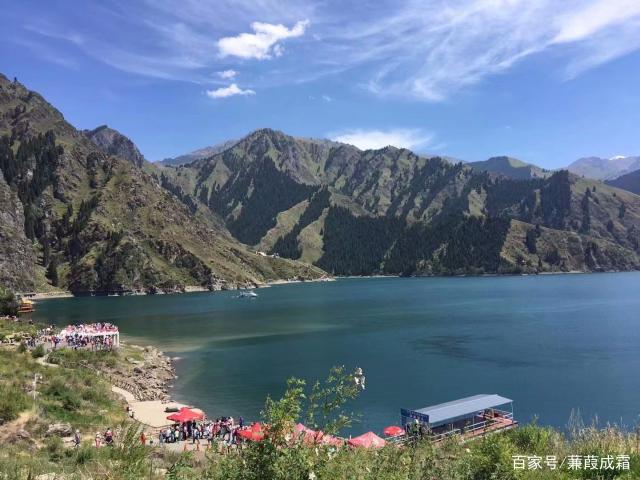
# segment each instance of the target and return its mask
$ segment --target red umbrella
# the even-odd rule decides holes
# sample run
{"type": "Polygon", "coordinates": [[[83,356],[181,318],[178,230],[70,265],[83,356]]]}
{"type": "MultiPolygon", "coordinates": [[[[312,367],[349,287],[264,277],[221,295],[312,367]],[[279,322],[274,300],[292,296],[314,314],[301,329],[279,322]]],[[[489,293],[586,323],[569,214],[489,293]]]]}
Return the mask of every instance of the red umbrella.
{"type": "Polygon", "coordinates": [[[256,423],[252,424],[250,428],[246,429],[238,430],[237,435],[242,438],[249,441],[253,441],[257,442],[263,440],[265,435],[261,424],[256,422],[256,423]]]}
{"type": "Polygon", "coordinates": [[[397,436],[401,435],[405,433],[404,429],[398,426],[389,426],[385,428],[384,428],[383,432],[385,436],[390,437],[397,436]]]}
{"type": "Polygon", "coordinates": [[[316,443],[320,438],[324,434],[321,432],[317,432],[311,429],[300,423],[297,423],[294,429],[295,438],[296,440],[301,438],[306,443],[316,443]]]}
{"type": "Polygon", "coordinates": [[[340,438],[330,435],[323,435],[320,440],[321,443],[326,445],[339,446],[343,446],[344,444],[344,440],[340,438]]]}
{"type": "Polygon", "coordinates": [[[295,439],[302,439],[303,442],[309,444],[317,444],[337,446],[341,446],[344,444],[344,440],[325,433],[321,431],[316,431],[311,429],[300,423],[295,425],[294,431],[295,439]]]}
{"type": "Polygon", "coordinates": [[[177,412],[167,416],[167,419],[175,422],[182,423],[195,420],[201,420],[204,418],[204,414],[201,412],[197,412],[186,407],[183,407],[177,412]]]}
{"type": "Polygon", "coordinates": [[[348,444],[353,447],[376,448],[380,448],[384,447],[386,443],[385,440],[376,435],[375,433],[370,431],[357,437],[348,440],[348,444]]]}

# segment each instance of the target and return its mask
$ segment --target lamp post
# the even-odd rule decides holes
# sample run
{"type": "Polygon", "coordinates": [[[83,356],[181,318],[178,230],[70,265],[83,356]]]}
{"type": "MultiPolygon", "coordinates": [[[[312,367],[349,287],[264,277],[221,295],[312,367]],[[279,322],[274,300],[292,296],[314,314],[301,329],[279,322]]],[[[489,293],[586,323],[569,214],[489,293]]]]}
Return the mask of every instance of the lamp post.
{"type": "Polygon", "coordinates": [[[35,403],[37,391],[36,393],[38,379],[39,380],[42,380],[42,375],[41,375],[37,373],[34,374],[33,385],[33,399],[35,403]]]}

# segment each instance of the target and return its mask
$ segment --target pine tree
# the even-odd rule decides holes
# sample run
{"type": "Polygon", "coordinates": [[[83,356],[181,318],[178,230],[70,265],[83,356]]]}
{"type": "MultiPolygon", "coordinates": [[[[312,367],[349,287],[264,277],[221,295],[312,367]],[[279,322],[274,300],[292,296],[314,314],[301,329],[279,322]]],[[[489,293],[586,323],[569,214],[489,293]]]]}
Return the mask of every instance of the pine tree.
{"type": "Polygon", "coordinates": [[[57,267],[58,269],[58,263],[56,257],[52,257],[51,261],[49,263],[46,274],[47,278],[51,281],[52,286],[58,286],[59,282],[58,272],[57,267]]]}

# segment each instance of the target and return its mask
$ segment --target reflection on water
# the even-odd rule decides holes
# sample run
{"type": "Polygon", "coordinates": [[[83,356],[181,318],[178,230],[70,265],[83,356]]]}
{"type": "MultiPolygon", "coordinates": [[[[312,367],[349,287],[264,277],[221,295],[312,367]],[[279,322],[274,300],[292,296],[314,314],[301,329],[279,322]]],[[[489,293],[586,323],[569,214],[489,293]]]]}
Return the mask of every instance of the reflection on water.
{"type": "Polygon", "coordinates": [[[210,415],[234,414],[250,418],[257,416],[267,394],[279,395],[286,379],[293,375],[311,380],[324,377],[332,365],[362,366],[367,376],[367,388],[353,409],[363,413],[363,428],[377,429],[398,420],[399,407],[418,407],[479,393],[498,393],[514,399],[517,417],[525,421],[539,414],[540,422],[564,427],[573,408],[578,408],[589,418],[597,414],[601,420],[635,425],[640,411],[640,385],[635,376],[640,364],[638,313],[640,309],[640,273],[615,274],[472,278],[376,279],[352,279],[326,283],[285,285],[260,290],[256,300],[236,299],[234,292],[204,293],[147,297],[55,299],[39,303],[36,317],[54,323],[109,321],[118,325],[126,339],[139,344],[152,343],[180,359],[176,364],[178,374],[173,395],[205,408],[210,415]]]}

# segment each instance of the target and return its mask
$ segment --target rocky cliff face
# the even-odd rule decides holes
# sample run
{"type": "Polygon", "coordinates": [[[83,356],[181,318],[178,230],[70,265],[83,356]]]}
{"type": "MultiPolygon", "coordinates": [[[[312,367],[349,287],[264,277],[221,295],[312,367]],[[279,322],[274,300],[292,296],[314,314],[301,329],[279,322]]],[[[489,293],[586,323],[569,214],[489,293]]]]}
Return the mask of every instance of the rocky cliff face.
{"type": "Polygon", "coordinates": [[[144,157],[133,142],[130,139],[119,132],[105,125],[103,125],[93,130],[84,130],[84,132],[91,141],[103,151],[110,155],[118,156],[129,161],[137,167],[141,167],[145,161],[144,157]]]}
{"type": "MultiPolygon", "coordinates": [[[[0,166],[10,193],[5,193],[5,210],[21,234],[36,245],[42,257],[12,255],[7,263],[12,271],[22,270],[32,281],[32,269],[46,270],[50,281],[75,292],[181,291],[187,286],[199,286],[214,289],[256,285],[266,281],[293,278],[316,278],[325,274],[319,269],[293,260],[260,256],[232,237],[221,220],[203,205],[178,191],[164,188],[159,170],[136,154],[137,150],[119,134],[108,128],[101,128],[89,134],[80,132],[67,123],[62,115],[39,95],[0,75],[0,166]],[[24,216],[21,229],[20,209],[24,216]]],[[[13,248],[8,237],[3,237],[2,249],[13,248]]]]}
{"type": "Polygon", "coordinates": [[[17,196],[9,187],[5,181],[2,172],[0,172],[0,285],[15,291],[32,291],[35,286],[35,275],[36,253],[31,242],[26,237],[24,231],[24,218],[23,207],[17,196]]]}

